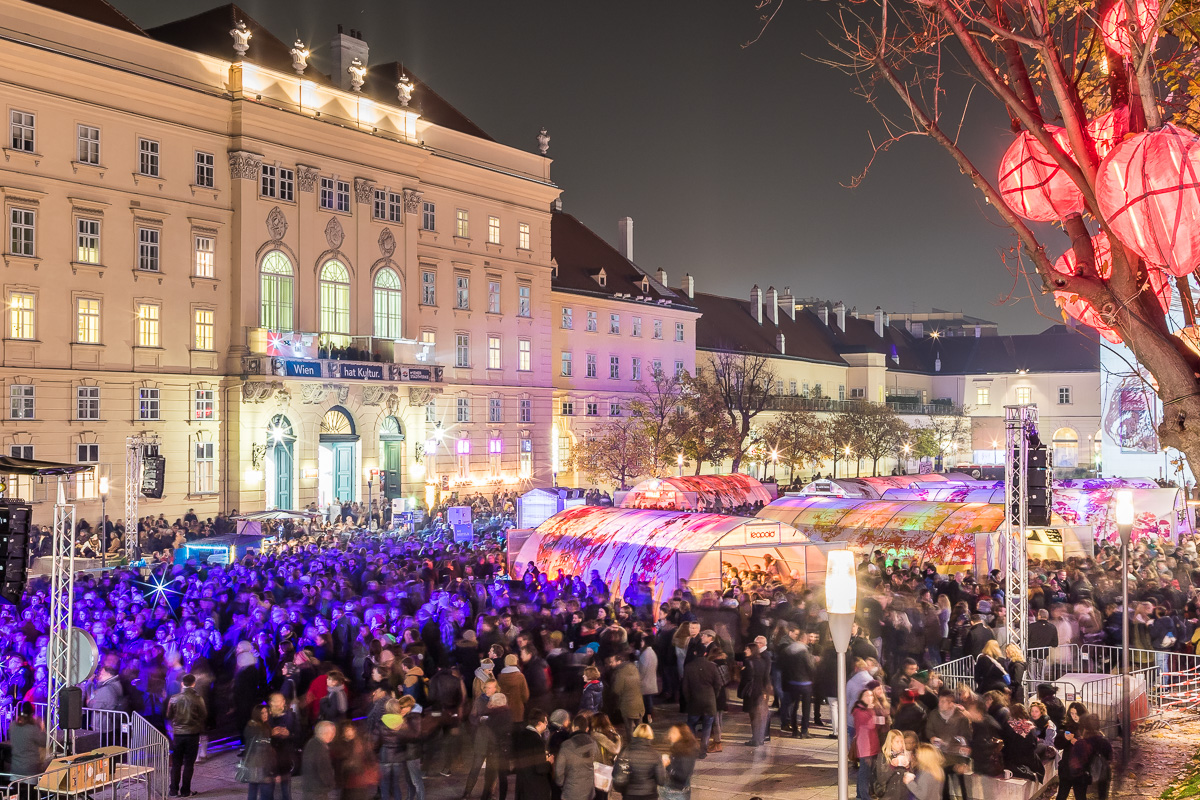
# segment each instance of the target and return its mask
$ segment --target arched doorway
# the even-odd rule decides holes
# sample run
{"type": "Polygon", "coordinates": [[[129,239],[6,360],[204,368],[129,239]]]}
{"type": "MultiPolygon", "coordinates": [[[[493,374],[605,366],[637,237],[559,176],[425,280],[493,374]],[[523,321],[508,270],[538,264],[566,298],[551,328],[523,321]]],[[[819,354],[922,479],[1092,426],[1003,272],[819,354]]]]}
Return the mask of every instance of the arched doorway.
{"type": "Polygon", "coordinates": [[[388,501],[402,495],[402,469],[405,437],[402,426],[394,416],[387,416],[381,422],[379,435],[380,441],[380,492],[383,499],[388,501]]]}
{"type": "Polygon", "coordinates": [[[294,448],[295,438],[292,426],[288,418],[282,415],[277,415],[270,421],[267,431],[267,446],[270,452],[266,462],[267,507],[274,509],[293,510],[295,501],[294,482],[294,448]]]}
{"type": "Polygon", "coordinates": [[[318,495],[320,504],[352,502],[355,498],[357,483],[355,479],[359,438],[349,412],[341,406],[335,406],[326,411],[322,419],[319,436],[319,472],[318,495]]]}
{"type": "Polygon", "coordinates": [[[1073,469],[1078,466],[1079,458],[1078,446],[1079,441],[1077,432],[1069,427],[1062,427],[1055,431],[1053,437],[1054,457],[1053,466],[1057,469],[1073,469]]]}

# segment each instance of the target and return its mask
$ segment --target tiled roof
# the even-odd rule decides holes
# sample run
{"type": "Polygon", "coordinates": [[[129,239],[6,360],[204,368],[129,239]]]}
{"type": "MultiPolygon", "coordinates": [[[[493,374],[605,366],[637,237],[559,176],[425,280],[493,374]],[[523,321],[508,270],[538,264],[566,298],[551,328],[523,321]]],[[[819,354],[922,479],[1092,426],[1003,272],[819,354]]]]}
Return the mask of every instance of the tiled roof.
{"type": "Polygon", "coordinates": [[[27,0],[27,2],[62,13],[133,34],[147,35],[142,29],[126,16],[105,0],[27,0]]]}
{"type": "Polygon", "coordinates": [[[930,362],[940,357],[940,374],[1016,373],[1019,369],[1034,372],[1086,372],[1100,370],[1100,345],[1098,337],[1093,333],[1056,324],[1039,334],[979,337],[925,338],[918,343],[918,347],[930,362]]]}
{"type": "Polygon", "coordinates": [[[418,112],[422,118],[434,124],[489,141],[495,141],[492,137],[417,77],[400,62],[390,62],[380,65],[369,65],[362,92],[377,101],[393,105],[399,105],[396,85],[403,74],[413,83],[414,89],[409,107],[418,112]]]}
{"type": "Polygon", "coordinates": [[[750,301],[702,293],[696,293],[694,302],[704,315],[697,321],[697,347],[704,350],[749,352],[778,356],[777,333],[784,333],[784,356],[842,365],[846,363],[839,354],[832,336],[816,315],[806,309],[797,309],[794,321],[780,309],[778,327],[773,323],[764,304],[763,321],[761,325],[752,317],[750,301]]]}

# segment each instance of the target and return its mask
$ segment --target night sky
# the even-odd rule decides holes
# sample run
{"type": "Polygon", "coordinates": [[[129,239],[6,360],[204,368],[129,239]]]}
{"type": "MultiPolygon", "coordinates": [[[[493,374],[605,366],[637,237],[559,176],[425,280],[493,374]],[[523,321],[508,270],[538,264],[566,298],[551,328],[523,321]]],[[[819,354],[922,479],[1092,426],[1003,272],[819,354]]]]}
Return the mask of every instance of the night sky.
{"type": "MultiPolygon", "coordinates": [[[[310,46],[320,69],[338,23],[364,31],[373,64],[399,59],[495,138],[508,145],[534,150],[541,125],[551,133],[552,178],[563,190],[564,208],[614,243],[619,216],[635,219],[635,259],[644,270],[666,269],[674,286],[685,271],[694,274],[699,290],[747,297],[751,284],[789,286],[797,296],[840,300],[865,312],[879,305],[895,313],[943,308],[995,320],[1006,333],[1035,332],[1057,320],[1057,310],[1043,297],[1037,305],[1054,320],[1037,315],[1024,282],[1016,288],[998,253],[1014,240],[940,149],[926,138],[909,137],[878,158],[861,187],[844,188],[871,158],[869,133],[883,132],[876,113],[854,92],[853,80],[808,57],[830,54],[821,34],[835,32],[828,17],[834,4],[799,0],[788,1],[760,42],[745,50],[740,45],[756,34],[758,19],[753,0],[626,0],[538,2],[442,0],[243,0],[240,7],[287,42],[298,33],[310,46]]],[[[977,91],[964,142],[981,170],[992,176],[1011,137],[997,104],[977,91]]],[[[215,0],[112,0],[117,6],[146,28],[212,7],[215,0]]],[[[1049,234],[1048,250],[1066,249],[1062,234],[1049,234]]]]}

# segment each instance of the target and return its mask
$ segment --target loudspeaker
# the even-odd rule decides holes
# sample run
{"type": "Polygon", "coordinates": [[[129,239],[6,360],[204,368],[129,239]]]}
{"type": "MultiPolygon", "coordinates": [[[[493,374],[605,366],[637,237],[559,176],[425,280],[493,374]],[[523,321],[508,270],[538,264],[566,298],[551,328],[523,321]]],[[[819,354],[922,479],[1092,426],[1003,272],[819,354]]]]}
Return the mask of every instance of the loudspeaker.
{"type": "Polygon", "coordinates": [[[22,503],[0,501],[0,597],[15,605],[21,600],[26,580],[26,574],[28,561],[31,506],[22,503]]]}
{"type": "Polygon", "coordinates": [[[58,701],[59,727],[64,730],[80,730],[83,726],[83,693],[81,688],[69,686],[59,690],[58,701]]]}

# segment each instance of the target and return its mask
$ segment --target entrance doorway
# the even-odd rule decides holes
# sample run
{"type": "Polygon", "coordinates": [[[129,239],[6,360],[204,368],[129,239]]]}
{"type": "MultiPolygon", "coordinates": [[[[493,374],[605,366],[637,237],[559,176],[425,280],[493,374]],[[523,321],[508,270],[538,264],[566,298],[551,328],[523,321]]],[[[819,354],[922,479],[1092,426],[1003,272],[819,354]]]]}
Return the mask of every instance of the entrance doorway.
{"type": "Polygon", "coordinates": [[[325,413],[320,428],[318,465],[319,469],[318,498],[321,505],[349,503],[356,499],[357,482],[355,478],[359,458],[358,447],[359,440],[352,418],[342,406],[335,406],[325,413]]]}
{"type": "Polygon", "coordinates": [[[269,452],[266,462],[266,485],[268,493],[268,509],[294,510],[294,450],[295,438],[291,422],[283,415],[276,415],[270,422],[267,432],[267,445],[269,452]]]}
{"type": "Polygon", "coordinates": [[[382,422],[380,428],[380,492],[383,500],[389,501],[402,495],[402,470],[405,436],[398,420],[393,416],[387,416],[382,422]]]}

